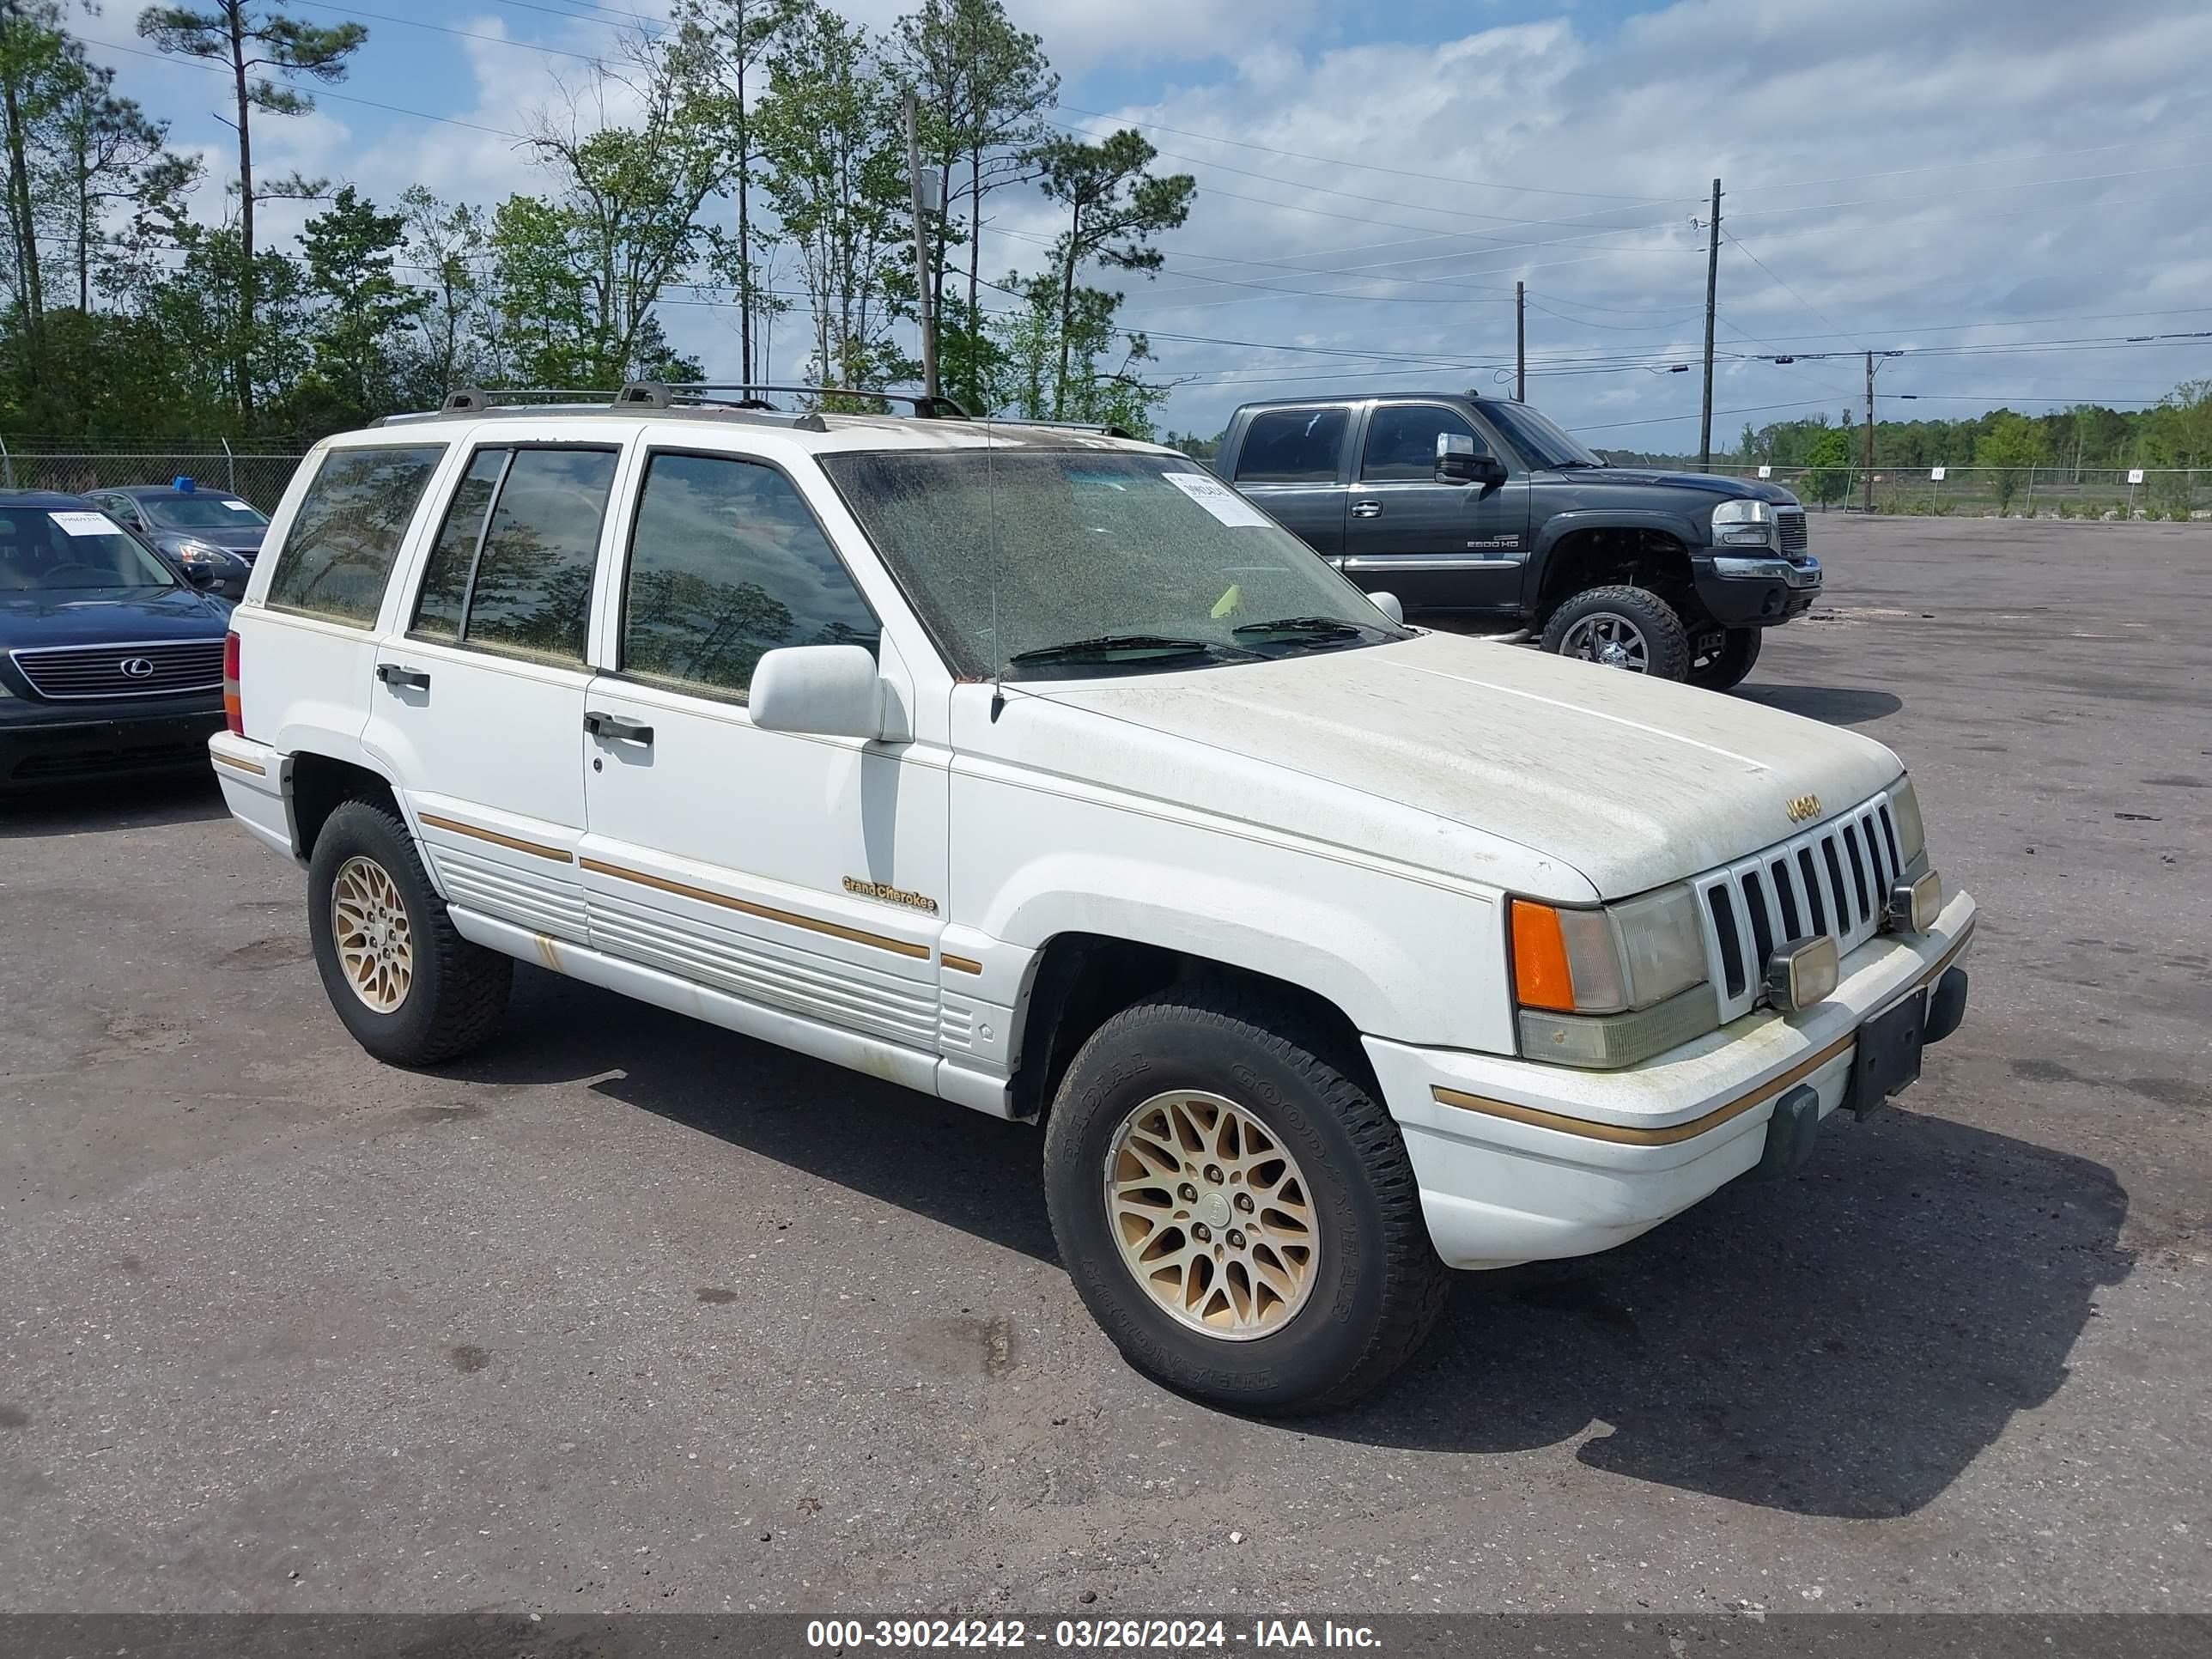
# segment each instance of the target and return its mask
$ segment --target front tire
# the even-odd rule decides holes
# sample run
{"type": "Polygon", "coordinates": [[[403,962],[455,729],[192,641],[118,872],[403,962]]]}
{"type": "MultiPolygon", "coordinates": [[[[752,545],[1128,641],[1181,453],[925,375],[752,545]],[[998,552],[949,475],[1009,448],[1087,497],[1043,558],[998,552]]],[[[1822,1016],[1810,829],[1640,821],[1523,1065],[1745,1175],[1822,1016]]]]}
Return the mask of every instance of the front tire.
{"type": "Polygon", "coordinates": [[[462,938],[431,885],[408,827],[390,806],[355,799],[333,810],[317,836],[309,866],[309,921],[315,959],[333,1009],[364,1050],[388,1064],[413,1067],[435,1065],[477,1047],[490,1035],[503,1014],[511,984],[513,960],[462,938]]]}
{"type": "Polygon", "coordinates": [[[1299,1037],[1293,1011],[1231,988],[1172,989],[1110,1018],[1085,1043],[1067,1071],[1048,1121],[1044,1157],[1048,1206],[1060,1254],[1088,1309],[1130,1364],[1176,1389],[1237,1410],[1283,1415],[1340,1407],[1379,1386],[1414,1352],[1437,1321],[1449,1279],[1427,1236],[1416,1182],[1395,1121],[1346,1067],[1299,1037]]]}
{"type": "Polygon", "coordinates": [[[1541,644],[1547,652],[1669,680],[1682,681],[1689,672],[1691,655],[1686,631],[1677,612],[1657,593],[1626,584],[1592,588],[1571,597],[1556,610],[1546,624],[1541,644]]]}
{"type": "Polygon", "coordinates": [[[1747,677],[1759,656],[1764,630],[1755,627],[1723,629],[1719,648],[1693,659],[1687,676],[1688,683],[1706,689],[1722,692],[1732,689],[1747,677]]]}

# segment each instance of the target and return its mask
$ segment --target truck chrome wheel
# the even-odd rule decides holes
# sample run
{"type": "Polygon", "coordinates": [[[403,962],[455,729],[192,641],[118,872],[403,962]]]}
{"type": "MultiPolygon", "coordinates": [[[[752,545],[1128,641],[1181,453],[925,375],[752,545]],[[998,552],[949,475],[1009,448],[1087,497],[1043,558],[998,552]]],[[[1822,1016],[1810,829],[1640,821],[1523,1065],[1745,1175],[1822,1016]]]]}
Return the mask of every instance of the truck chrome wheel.
{"type": "Polygon", "coordinates": [[[413,940],[406,909],[393,879],[382,866],[364,855],[349,858],[336,872],[331,896],[332,935],[346,981],[364,1005],[377,1013],[391,1014],[404,1001],[414,976],[413,940]]]}
{"type": "Polygon", "coordinates": [[[1613,612],[1596,612],[1577,620],[1563,637],[1559,650],[1561,655],[1641,673],[1649,672],[1650,647],[1643,632],[1631,618],[1613,612]]]}
{"type": "Polygon", "coordinates": [[[1295,1159],[1261,1121],[1224,1096],[1179,1091],[1150,1097],[1128,1114],[1110,1142],[1105,1163],[1106,1206],[1123,1262],[1152,1298],[1184,1326],[1228,1341],[1269,1335],[1290,1322],[1304,1304],[1316,1277],[1321,1242],[1311,1192],[1295,1159]]]}

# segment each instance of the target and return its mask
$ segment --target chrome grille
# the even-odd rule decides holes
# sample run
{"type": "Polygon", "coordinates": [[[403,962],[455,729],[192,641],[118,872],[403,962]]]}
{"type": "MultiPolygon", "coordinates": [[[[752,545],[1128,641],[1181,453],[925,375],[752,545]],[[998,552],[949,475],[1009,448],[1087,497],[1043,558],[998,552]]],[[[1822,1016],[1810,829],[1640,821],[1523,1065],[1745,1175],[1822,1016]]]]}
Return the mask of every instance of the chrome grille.
{"type": "Polygon", "coordinates": [[[1785,557],[1795,558],[1804,555],[1808,547],[1808,526],[1803,509],[1785,507],[1777,510],[1777,523],[1779,550],[1785,557]]]}
{"type": "Polygon", "coordinates": [[[74,700],[151,697],[219,689],[222,682],[222,641],[211,640],[21,649],[9,653],[15,665],[36,694],[47,699],[74,700]]]}
{"type": "Polygon", "coordinates": [[[1895,825],[1886,793],[1832,817],[1816,828],[1695,880],[1707,936],[1707,961],[1724,1022],[1748,1012],[1759,998],[1765,962],[1778,946],[1789,940],[1828,934],[1835,938],[1839,955],[1847,955],[1874,936],[1882,925],[1887,893],[1902,875],[1895,825]]]}

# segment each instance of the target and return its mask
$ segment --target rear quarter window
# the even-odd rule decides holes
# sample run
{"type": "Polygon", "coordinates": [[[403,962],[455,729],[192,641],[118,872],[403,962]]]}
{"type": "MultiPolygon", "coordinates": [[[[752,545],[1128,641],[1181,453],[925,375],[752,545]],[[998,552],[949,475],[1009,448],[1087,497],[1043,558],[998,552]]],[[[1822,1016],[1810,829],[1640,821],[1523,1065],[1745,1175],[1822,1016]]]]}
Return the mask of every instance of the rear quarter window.
{"type": "Polygon", "coordinates": [[[1338,477],[1339,461],[1347,423],[1347,409],[1339,406],[1265,411],[1255,416],[1247,431],[1237,459],[1235,477],[1240,482],[1334,483],[1338,477]]]}
{"type": "Polygon", "coordinates": [[[402,541],[446,446],[349,447],[327,452],[289,528],[264,600],[272,608],[364,626],[373,626],[402,541]]]}

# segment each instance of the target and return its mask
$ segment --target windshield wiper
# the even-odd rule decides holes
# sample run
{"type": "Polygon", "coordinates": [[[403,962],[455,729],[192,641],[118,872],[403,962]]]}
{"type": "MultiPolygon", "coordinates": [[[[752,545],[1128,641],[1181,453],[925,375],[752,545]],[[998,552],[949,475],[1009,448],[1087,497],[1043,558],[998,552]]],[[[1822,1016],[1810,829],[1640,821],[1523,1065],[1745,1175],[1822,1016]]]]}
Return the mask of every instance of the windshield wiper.
{"type": "Polygon", "coordinates": [[[1260,635],[1281,636],[1302,641],[1324,642],[1364,636],[1370,630],[1346,619],[1322,616],[1301,616],[1237,625],[1231,632],[1238,638],[1260,635]]]}
{"type": "Polygon", "coordinates": [[[1015,653],[1006,659],[1011,664],[1036,664],[1098,659],[1115,659],[1118,653],[1127,652],[1148,653],[1138,661],[1206,653],[1219,648],[1206,641],[1145,634],[1103,635],[1015,653]]]}
{"type": "Polygon", "coordinates": [[[1571,458],[1551,463],[1552,470],[1591,469],[1601,467],[1604,463],[1571,458]]]}

